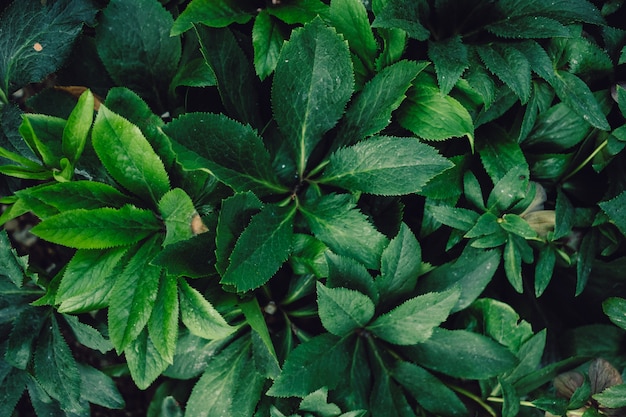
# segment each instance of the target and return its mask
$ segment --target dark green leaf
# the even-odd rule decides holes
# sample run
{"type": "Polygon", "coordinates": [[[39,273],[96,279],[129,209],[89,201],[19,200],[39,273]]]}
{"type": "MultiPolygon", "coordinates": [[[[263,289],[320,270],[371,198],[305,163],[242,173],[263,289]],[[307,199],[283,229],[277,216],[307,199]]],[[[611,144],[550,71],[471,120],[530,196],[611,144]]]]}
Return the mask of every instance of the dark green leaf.
{"type": "Polygon", "coordinates": [[[96,29],[96,45],[98,54],[111,77],[118,84],[150,94],[156,88],[168,85],[175,72],[181,56],[181,37],[170,37],[170,29],[174,22],[172,16],[157,0],[140,0],[129,2],[122,0],[111,0],[102,13],[96,29]]]}
{"type": "Polygon", "coordinates": [[[350,147],[340,149],[330,157],[330,162],[319,181],[344,188],[353,191],[359,191],[377,195],[401,195],[413,193],[418,193],[425,184],[434,177],[453,165],[444,158],[433,148],[414,138],[376,137],[356,144],[350,147]],[[380,158],[381,153],[385,153],[388,157],[380,158]]]}
{"type": "Polygon", "coordinates": [[[385,300],[395,296],[399,296],[410,293],[414,290],[421,267],[421,249],[419,243],[412,232],[406,224],[402,223],[400,230],[383,251],[381,259],[381,273],[375,282],[382,299],[385,300]]]}
{"type": "Polygon", "coordinates": [[[274,116],[292,151],[300,177],[302,178],[310,155],[313,149],[320,141],[323,135],[334,126],[342,115],[345,107],[353,91],[354,80],[350,55],[345,41],[331,28],[326,27],[319,18],[301,28],[293,31],[291,39],[283,46],[275,73],[272,91],[272,101],[274,116]]]}
{"type": "Polygon", "coordinates": [[[92,136],[92,144],[100,160],[112,177],[125,188],[148,201],[157,202],[170,187],[169,179],[163,163],[157,155],[138,127],[101,105],[95,121],[92,136]]]}
{"type": "Polygon", "coordinates": [[[83,345],[89,348],[100,351],[103,354],[113,349],[113,347],[109,340],[104,338],[101,333],[90,325],[80,322],[77,316],[63,314],[63,317],[70,327],[77,340],[83,345]]]}
{"type": "Polygon", "coordinates": [[[499,375],[513,368],[517,363],[516,357],[505,348],[491,339],[481,335],[462,330],[448,330],[437,328],[429,340],[423,343],[403,349],[413,361],[434,371],[455,377],[469,379],[484,379],[499,375]]]}
{"type": "Polygon", "coordinates": [[[59,161],[61,157],[61,144],[59,139],[62,137],[66,122],[65,120],[60,118],[41,114],[25,114],[19,129],[20,133],[28,145],[40,158],[46,167],[51,168],[60,168],[59,161]]]}
{"type": "Polygon", "coordinates": [[[369,268],[376,269],[380,266],[380,257],[384,248],[388,245],[388,240],[383,234],[379,232],[355,206],[351,195],[330,194],[300,208],[302,213],[308,222],[313,234],[337,254],[351,257],[362,263],[369,268]]]}
{"type": "Polygon", "coordinates": [[[328,403],[328,389],[324,387],[304,397],[300,404],[299,410],[310,412],[313,412],[325,417],[336,416],[342,413],[340,409],[335,403],[328,403]]]}
{"type": "MultiPolygon", "coordinates": [[[[49,396],[35,377],[31,376],[26,378],[26,385],[31,405],[38,416],[65,417],[68,413],[62,410],[60,403],[49,396]]],[[[80,404],[84,408],[74,410],[75,415],[88,411],[88,406],[84,401],[80,404]]]]}
{"type": "Polygon", "coordinates": [[[40,223],[32,229],[33,233],[42,238],[51,242],[80,249],[104,249],[116,246],[122,246],[132,244],[151,235],[160,230],[160,224],[152,212],[127,205],[119,209],[103,208],[88,210],[82,209],[70,210],[48,218],[40,223]]]}
{"type": "Polygon", "coordinates": [[[592,270],[596,256],[597,247],[599,238],[597,229],[593,229],[588,231],[583,238],[577,255],[576,272],[577,277],[576,290],[575,294],[579,296],[586,286],[592,270]]]}
{"type": "Polygon", "coordinates": [[[380,71],[390,65],[400,60],[405,50],[407,41],[407,32],[401,29],[395,28],[378,28],[377,33],[382,40],[383,44],[383,49],[382,51],[376,60],[376,69],[380,71]]]}
{"type": "Polygon", "coordinates": [[[293,223],[296,211],[294,206],[284,208],[272,205],[267,205],[261,211],[253,217],[250,223],[238,239],[230,258],[230,264],[223,275],[221,283],[234,285],[240,291],[246,291],[257,288],[265,283],[271,278],[287,259],[291,248],[291,241],[293,233],[293,223]]]}
{"type": "Polygon", "coordinates": [[[295,274],[300,275],[309,273],[319,277],[328,277],[328,268],[325,255],[328,250],[325,244],[312,236],[303,234],[294,234],[292,240],[292,252],[289,258],[289,263],[295,274]]]}
{"type": "Polygon", "coordinates": [[[522,39],[564,37],[569,36],[569,31],[558,21],[549,17],[539,16],[521,16],[503,20],[497,23],[486,26],[487,30],[500,37],[507,38],[524,38],[522,39]]]}
{"type": "Polygon", "coordinates": [[[401,0],[397,1],[389,1],[385,2],[381,10],[379,10],[371,27],[390,29],[401,29],[407,32],[409,37],[422,41],[428,39],[430,35],[430,31],[423,26],[420,21],[420,3],[412,0],[401,0]]]}
{"type": "Polygon", "coordinates": [[[523,343],[516,354],[519,360],[519,364],[510,372],[505,375],[503,379],[504,381],[513,385],[522,378],[541,368],[541,362],[546,343],[546,331],[545,329],[531,337],[523,343]]]}
{"type": "Polygon", "coordinates": [[[39,338],[34,357],[35,375],[37,380],[50,396],[60,402],[62,408],[67,411],[77,410],[81,408],[79,403],[81,388],[81,380],[77,365],[66,342],[61,334],[56,319],[52,316],[50,325],[39,338]]]}
{"type": "Polygon", "coordinates": [[[148,335],[148,329],[144,328],[130,343],[124,351],[124,354],[133,380],[139,389],[145,390],[167,368],[168,364],[167,360],[162,357],[151,340],[148,335]]]}
{"type": "Polygon", "coordinates": [[[281,2],[267,9],[269,13],[288,24],[304,24],[312,20],[319,15],[324,17],[328,17],[328,5],[319,0],[293,0],[287,3],[281,2]]]}
{"type": "Polygon", "coordinates": [[[191,239],[179,242],[168,246],[162,249],[155,257],[151,263],[165,268],[169,274],[178,276],[183,275],[187,277],[194,278],[204,277],[215,274],[215,258],[212,253],[215,247],[215,237],[213,233],[201,233],[191,239]]]}
{"type": "Polygon", "coordinates": [[[95,404],[111,409],[121,409],[125,407],[125,402],[118,390],[113,380],[106,374],[90,366],[78,364],[78,368],[81,379],[81,398],[95,404]]]}
{"type": "Polygon", "coordinates": [[[300,345],[290,353],[284,364],[282,373],[274,382],[267,394],[271,396],[281,397],[296,396],[302,397],[324,386],[332,390],[340,381],[349,363],[349,356],[346,347],[346,340],[330,334],[324,333],[300,345]]]}
{"type": "Polygon", "coordinates": [[[528,189],[529,177],[528,166],[524,164],[512,167],[501,179],[496,182],[494,187],[489,196],[487,204],[489,208],[495,208],[501,212],[510,208],[516,203],[525,197],[528,189]]]}
{"type": "Polygon", "coordinates": [[[162,271],[160,267],[151,266],[150,261],[158,251],[160,247],[157,239],[153,238],[146,241],[139,247],[121,273],[115,277],[115,283],[111,291],[108,315],[108,327],[111,341],[118,352],[124,350],[139,334],[147,323],[154,307],[162,271]]]}
{"type": "Polygon", "coordinates": [[[508,214],[504,214],[498,222],[502,228],[506,231],[527,239],[533,239],[537,238],[537,232],[531,228],[528,222],[518,215],[510,213],[506,213],[508,214]]]}
{"type": "Polygon", "coordinates": [[[211,68],[217,80],[217,86],[223,104],[229,115],[243,123],[249,124],[256,128],[261,128],[262,124],[259,112],[257,93],[258,89],[257,82],[252,64],[240,46],[234,34],[229,28],[217,29],[199,26],[195,28],[201,47],[201,51],[205,61],[211,68]]]}
{"type": "Polygon", "coordinates": [[[17,404],[26,388],[26,385],[29,380],[29,375],[24,371],[12,367],[8,364],[4,362],[0,362],[0,412],[2,415],[11,416],[17,404]]]}
{"type": "Polygon", "coordinates": [[[248,22],[253,16],[241,9],[236,0],[216,0],[207,2],[203,0],[193,0],[187,6],[181,15],[177,18],[172,27],[171,32],[172,36],[178,35],[194,27],[194,23],[201,23],[210,27],[225,27],[237,22],[241,24],[248,22]]]}
{"type": "Polygon", "coordinates": [[[238,193],[233,196],[223,200],[218,222],[216,234],[216,255],[217,261],[215,267],[219,273],[223,275],[227,268],[230,262],[230,256],[235,246],[237,240],[249,223],[251,218],[255,214],[261,209],[263,205],[259,199],[250,191],[245,193],[238,193]]]}
{"type": "Polygon", "coordinates": [[[532,130],[523,142],[525,146],[539,146],[556,151],[560,151],[568,149],[580,143],[587,135],[591,129],[588,123],[580,116],[569,107],[563,103],[559,103],[543,113],[539,115],[532,130]]]}
{"type": "Polygon", "coordinates": [[[253,351],[253,357],[258,372],[273,379],[277,377],[280,371],[278,360],[265,318],[256,297],[254,297],[247,301],[240,302],[239,305],[243,312],[247,322],[257,335],[252,335],[253,351]],[[261,350],[262,354],[257,353],[261,350]],[[265,371],[261,373],[261,369],[265,371]]]}
{"type": "Polygon", "coordinates": [[[229,325],[209,301],[206,300],[199,291],[189,285],[182,276],[179,280],[179,292],[181,317],[182,321],[191,333],[200,337],[211,340],[215,340],[224,338],[234,332],[237,328],[229,325]]]}
{"type": "Polygon", "coordinates": [[[530,97],[530,93],[531,67],[528,59],[518,50],[504,43],[493,43],[495,44],[477,46],[476,49],[486,67],[512,89],[519,98],[522,103],[526,103],[530,97]]]}
{"type": "Polygon", "coordinates": [[[398,361],[392,371],[392,375],[394,379],[410,392],[413,397],[427,410],[435,414],[449,416],[465,416],[469,415],[467,409],[456,394],[440,380],[424,369],[412,363],[398,361]]]}
{"type": "Polygon", "coordinates": [[[117,276],[122,272],[123,264],[122,259],[128,249],[124,247],[102,250],[78,250],[68,264],[56,294],[55,303],[59,304],[58,311],[62,313],[69,312],[76,313],[100,309],[107,305],[110,292],[117,276]]]}
{"type": "Polygon", "coordinates": [[[547,245],[540,251],[535,268],[535,296],[540,297],[548,285],[552,277],[556,262],[556,251],[552,246],[547,245]]]}
{"type": "Polygon", "coordinates": [[[410,345],[424,342],[432,335],[433,329],[446,320],[451,311],[458,301],[460,294],[459,289],[453,288],[439,293],[429,293],[412,298],[389,312],[380,316],[369,325],[367,329],[382,339],[393,344],[404,345],[410,345]]]}
{"type": "Polygon", "coordinates": [[[536,15],[554,18],[565,24],[576,22],[584,22],[601,25],[604,24],[604,20],[598,9],[590,2],[586,0],[559,0],[548,2],[537,0],[524,1],[516,0],[507,0],[499,3],[502,12],[509,16],[514,17],[524,16],[528,15],[532,16],[536,15]]]}
{"type": "Polygon", "coordinates": [[[460,35],[456,35],[443,40],[433,41],[429,41],[428,46],[428,52],[429,58],[433,61],[442,95],[448,95],[469,64],[467,48],[463,43],[460,35]]]}
{"type": "Polygon", "coordinates": [[[592,93],[587,85],[578,76],[566,71],[557,71],[553,86],[558,97],[569,107],[591,125],[601,130],[610,130],[610,126],[597,100],[592,93]]]}
{"type": "Polygon", "coordinates": [[[40,329],[45,319],[45,312],[38,308],[26,307],[17,317],[13,323],[13,328],[7,340],[7,348],[3,359],[15,367],[20,369],[25,370],[30,360],[34,342],[39,336],[40,329]]]}
{"type": "Polygon", "coordinates": [[[456,305],[452,308],[452,312],[458,311],[467,307],[479,297],[493,277],[500,263],[501,255],[500,250],[485,250],[475,249],[468,245],[464,250],[460,257],[453,261],[440,266],[418,281],[418,291],[425,292],[443,291],[455,287],[460,289],[460,295],[456,305]]]}
{"type": "Polygon", "coordinates": [[[443,224],[462,231],[466,232],[473,228],[479,218],[479,214],[472,210],[461,208],[447,206],[441,205],[443,206],[430,206],[428,209],[435,219],[443,224]]]}
{"type": "Polygon", "coordinates": [[[179,315],[178,288],[176,276],[161,274],[158,290],[154,304],[148,323],[149,336],[156,349],[164,360],[171,364],[173,361],[179,329],[178,327],[179,315]]]}
{"type": "Polygon", "coordinates": [[[345,336],[357,329],[362,328],[370,321],[374,314],[375,307],[373,302],[365,295],[359,292],[345,288],[329,288],[318,282],[317,290],[318,313],[324,327],[330,332],[338,336],[345,336]]]}
{"type": "Polygon", "coordinates": [[[608,201],[604,201],[599,203],[599,205],[602,209],[609,217],[612,223],[615,224],[622,234],[626,236],[626,190],[620,194],[612,199],[608,201]]]}
{"type": "Polygon", "coordinates": [[[431,140],[443,140],[453,137],[467,136],[473,147],[474,127],[472,119],[466,108],[459,102],[451,96],[441,94],[434,79],[429,76],[424,76],[420,74],[414,82],[414,87],[407,92],[407,100],[400,110],[399,121],[401,125],[424,139],[431,140]]]}
{"type": "Polygon", "coordinates": [[[466,233],[464,237],[471,238],[483,236],[492,234],[499,231],[500,227],[498,223],[498,217],[494,214],[490,212],[486,212],[478,218],[474,226],[466,233]]]}
{"type": "Polygon", "coordinates": [[[477,144],[477,150],[480,156],[482,163],[494,184],[501,180],[506,174],[514,168],[526,167],[527,163],[524,154],[519,145],[508,136],[505,131],[496,128],[492,128],[487,132],[483,131],[480,140],[477,144]]]}
{"type": "Polygon", "coordinates": [[[256,17],[254,22],[252,34],[252,39],[254,50],[254,64],[257,75],[262,80],[268,77],[274,70],[278,62],[280,51],[286,38],[281,29],[272,16],[266,10],[262,10],[256,17]]]}
{"type": "Polygon", "coordinates": [[[614,324],[626,330],[626,300],[622,298],[612,297],[603,302],[602,306],[604,312],[614,324]]]}
{"type": "Polygon", "coordinates": [[[211,341],[194,335],[183,328],[180,332],[178,340],[174,362],[164,373],[165,376],[177,379],[191,379],[199,376],[204,371],[208,364],[222,348],[232,341],[231,337],[211,341]]]}
{"type": "Polygon", "coordinates": [[[513,237],[509,232],[509,238],[505,245],[503,254],[504,262],[504,267],[507,278],[515,290],[519,293],[523,293],[523,280],[521,268],[522,268],[522,255],[520,254],[520,250],[517,246],[513,237]]]}
{"type": "Polygon", "coordinates": [[[244,125],[221,114],[203,113],[187,113],[165,126],[164,130],[175,142],[174,147],[179,156],[180,163],[188,169],[201,169],[214,175],[220,180],[238,192],[252,191],[259,195],[288,192],[288,188],[279,184],[271,165],[269,154],[257,132],[248,125],[244,125]]]}
{"type": "Polygon", "coordinates": [[[366,295],[376,304],[379,298],[378,290],[372,277],[366,267],[361,263],[350,257],[343,256],[328,252],[326,256],[328,268],[328,277],[326,285],[331,288],[346,288],[354,290],[366,295]]]}
{"type": "Polygon", "coordinates": [[[253,367],[249,339],[241,338],[231,344],[214,357],[209,363],[203,375],[194,387],[187,403],[185,415],[191,417],[208,417],[224,415],[224,416],[245,417],[252,416],[260,398],[264,380],[259,374],[253,371],[253,367]]]}
{"type": "Polygon", "coordinates": [[[15,2],[4,10],[0,23],[3,29],[0,35],[0,94],[4,99],[0,102],[5,102],[8,95],[29,83],[42,81],[46,76],[54,72],[64,63],[72,48],[74,41],[80,33],[84,22],[92,23],[97,10],[91,2],[86,0],[75,1],[71,0],[56,1],[49,4],[34,0],[15,2]]]}
{"type": "Polygon", "coordinates": [[[427,66],[427,62],[417,62],[403,60],[385,68],[373,77],[363,88],[359,95],[351,102],[341,123],[337,136],[335,146],[344,145],[350,145],[364,138],[378,133],[390,123],[392,112],[396,110],[404,99],[412,80],[427,66]]]}
{"type": "Polygon", "coordinates": [[[166,234],[163,246],[192,238],[195,234],[192,228],[192,221],[200,218],[191,199],[186,192],[179,188],[175,188],[165,193],[158,203],[158,207],[166,227],[166,234]]]}
{"type": "Polygon", "coordinates": [[[520,397],[513,386],[502,378],[498,378],[499,385],[502,390],[503,403],[502,410],[502,417],[516,417],[520,410],[520,397]]]}
{"type": "Polygon", "coordinates": [[[21,287],[23,282],[28,263],[28,257],[20,257],[12,246],[5,229],[0,231],[0,276],[8,278],[16,287],[21,287]]]}

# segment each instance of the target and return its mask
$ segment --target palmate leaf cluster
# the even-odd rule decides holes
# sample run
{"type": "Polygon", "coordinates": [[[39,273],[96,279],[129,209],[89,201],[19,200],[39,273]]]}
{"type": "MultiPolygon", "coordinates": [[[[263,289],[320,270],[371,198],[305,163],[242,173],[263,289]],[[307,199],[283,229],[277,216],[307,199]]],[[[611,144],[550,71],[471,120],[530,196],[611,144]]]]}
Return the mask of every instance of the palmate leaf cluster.
{"type": "Polygon", "coordinates": [[[622,412],[624,385],[611,369],[624,369],[624,287],[626,91],[620,84],[626,33],[615,21],[622,2],[511,0],[402,0],[160,1],[27,0],[5,7],[0,23],[0,168],[4,226],[30,212],[38,219],[31,233],[68,253],[68,262],[44,271],[17,254],[6,232],[0,233],[0,414],[10,416],[17,404],[30,403],[37,415],[89,416],[91,403],[116,410],[125,406],[112,377],[129,376],[140,390],[157,385],[147,412],[149,416],[307,416],[526,415],[622,412]],[[613,384],[591,390],[588,360],[603,356],[613,384]],[[558,397],[559,373],[578,367],[579,383],[568,398],[558,397]],[[86,348],[94,358],[115,357],[122,365],[107,370],[75,359],[86,348]]]}

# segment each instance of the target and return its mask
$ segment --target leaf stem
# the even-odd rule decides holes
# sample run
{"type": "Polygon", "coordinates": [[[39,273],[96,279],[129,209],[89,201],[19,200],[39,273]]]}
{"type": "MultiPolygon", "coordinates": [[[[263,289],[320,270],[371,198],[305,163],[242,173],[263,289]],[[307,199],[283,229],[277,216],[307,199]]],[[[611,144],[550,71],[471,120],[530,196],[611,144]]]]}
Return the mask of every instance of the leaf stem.
{"type": "Polygon", "coordinates": [[[602,149],[608,145],[608,139],[606,139],[581,163],[571,172],[562,179],[562,182],[565,182],[577,173],[589,163],[602,149]]]}
{"type": "MultiPolygon", "coordinates": [[[[504,399],[499,397],[489,397],[488,396],[487,401],[499,403],[504,403],[504,399]]],[[[531,402],[522,400],[518,403],[522,406],[537,408],[537,406],[531,402]]]]}
{"type": "Polygon", "coordinates": [[[493,417],[497,417],[497,414],[493,408],[478,396],[469,391],[465,389],[452,384],[447,384],[449,388],[450,388],[458,393],[463,395],[472,400],[482,407],[487,413],[493,417]]]}

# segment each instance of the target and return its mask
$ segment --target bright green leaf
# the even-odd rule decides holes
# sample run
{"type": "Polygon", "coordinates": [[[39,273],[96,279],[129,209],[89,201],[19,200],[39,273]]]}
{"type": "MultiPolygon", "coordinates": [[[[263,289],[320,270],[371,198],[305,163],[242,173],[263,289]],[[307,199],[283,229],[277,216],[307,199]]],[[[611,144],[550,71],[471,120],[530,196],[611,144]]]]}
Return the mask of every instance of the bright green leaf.
{"type": "Polygon", "coordinates": [[[370,25],[366,8],[360,0],[332,0],[330,3],[329,15],[331,23],[337,30],[341,34],[347,39],[350,47],[364,63],[366,67],[372,65],[377,54],[378,46],[370,25]]]}
{"type": "Polygon", "coordinates": [[[351,257],[362,263],[369,268],[376,269],[380,266],[380,257],[388,242],[387,238],[374,227],[360,211],[356,209],[351,195],[345,194],[341,195],[331,194],[306,205],[306,207],[300,207],[301,212],[307,220],[314,235],[337,254],[351,257]]]}
{"type": "Polygon", "coordinates": [[[455,287],[440,293],[429,293],[412,298],[389,312],[380,316],[367,327],[373,334],[390,343],[401,345],[408,345],[422,343],[430,337],[434,329],[446,319],[458,301],[460,293],[455,287]]]}
{"type": "Polygon", "coordinates": [[[77,316],[64,314],[63,317],[70,327],[77,340],[83,345],[91,349],[97,350],[104,354],[113,349],[113,347],[109,340],[104,338],[100,332],[93,327],[80,321],[77,316]]]}
{"type": "Polygon", "coordinates": [[[179,317],[178,284],[176,276],[161,274],[158,290],[154,304],[148,323],[149,336],[156,349],[164,360],[171,364],[173,361],[179,329],[178,325],[179,317]]]}
{"type": "Polygon", "coordinates": [[[166,369],[169,364],[165,358],[163,358],[148,335],[148,329],[144,328],[130,343],[124,351],[124,353],[132,379],[139,389],[144,390],[150,386],[162,372],[166,369]]]}
{"type": "Polygon", "coordinates": [[[328,403],[328,389],[324,387],[304,397],[299,406],[299,410],[317,413],[325,417],[331,417],[341,415],[341,410],[335,403],[328,403]]]}
{"type": "Polygon", "coordinates": [[[94,97],[90,90],[86,90],[79,98],[75,108],[70,115],[64,128],[62,140],[62,147],[64,155],[73,163],[77,161],[83,152],[93,120],[94,104],[94,97]]]}
{"type": "Polygon", "coordinates": [[[389,244],[383,251],[381,261],[380,276],[375,279],[376,286],[380,294],[381,299],[386,300],[390,298],[412,293],[415,287],[421,268],[421,248],[415,236],[406,224],[403,222],[397,235],[392,239],[389,244]]]}
{"type": "Polygon", "coordinates": [[[33,233],[42,238],[51,242],[80,249],[104,249],[116,246],[122,246],[135,243],[159,231],[161,226],[153,213],[147,210],[139,209],[133,206],[127,205],[119,209],[103,208],[88,210],[82,209],[70,210],[48,218],[40,223],[32,229],[33,233]]]}
{"type": "Polygon", "coordinates": [[[192,229],[192,221],[195,216],[199,216],[190,197],[181,188],[176,188],[167,192],[161,199],[158,204],[159,210],[166,228],[166,234],[163,246],[192,238],[195,235],[192,229]]]}
{"type": "Polygon", "coordinates": [[[300,178],[304,174],[309,156],[324,134],[334,126],[342,115],[346,104],[350,98],[353,91],[354,80],[350,55],[346,42],[331,28],[325,26],[321,19],[316,19],[301,28],[294,30],[290,39],[282,48],[275,73],[272,91],[272,101],[274,116],[292,151],[300,178]]]}
{"type": "Polygon", "coordinates": [[[19,128],[20,133],[28,145],[41,159],[46,167],[51,168],[60,168],[59,162],[62,150],[60,140],[67,122],[61,118],[40,114],[27,114],[23,116],[23,121],[19,128]]]}
{"type": "Polygon", "coordinates": [[[286,23],[291,25],[296,24],[304,24],[312,20],[319,15],[322,16],[327,16],[329,6],[320,0],[290,0],[292,1],[278,3],[267,9],[269,13],[286,23]]]}
{"type": "Polygon", "coordinates": [[[626,407],[626,384],[621,384],[609,387],[600,393],[593,395],[593,399],[599,402],[602,407],[610,408],[613,409],[622,407],[626,407]]]}
{"type": "Polygon", "coordinates": [[[442,206],[430,206],[428,210],[436,220],[443,224],[459,230],[467,232],[474,227],[480,217],[479,214],[472,210],[462,208],[440,205],[442,206]]]}
{"type": "Polygon", "coordinates": [[[329,163],[319,181],[344,188],[353,191],[360,191],[377,195],[400,195],[418,193],[427,182],[445,170],[450,168],[452,164],[444,158],[433,148],[413,138],[377,137],[356,144],[347,148],[340,149],[331,155],[329,163]],[[381,154],[386,154],[386,158],[380,158],[381,154]]]}
{"type": "Polygon", "coordinates": [[[96,118],[92,134],[92,144],[100,160],[112,177],[121,185],[130,191],[145,199],[156,203],[170,187],[169,179],[163,163],[157,155],[138,127],[101,105],[96,118]]]}
{"type": "Polygon", "coordinates": [[[267,205],[261,211],[253,217],[250,223],[238,239],[230,258],[230,264],[223,275],[221,283],[234,285],[240,291],[246,291],[257,288],[265,283],[271,278],[287,259],[291,248],[291,241],[293,233],[293,224],[296,211],[294,207],[284,208],[272,205],[267,205]]]}
{"type": "Polygon", "coordinates": [[[262,10],[256,17],[254,23],[252,33],[252,41],[254,49],[254,64],[257,75],[262,80],[268,77],[275,69],[283,43],[286,38],[280,26],[266,10],[262,10]]]}
{"type": "Polygon", "coordinates": [[[179,290],[181,317],[182,321],[189,330],[193,334],[206,339],[221,339],[226,337],[236,330],[236,327],[230,326],[209,301],[206,300],[199,291],[189,285],[184,278],[179,278],[179,290]]]}
{"type": "Polygon", "coordinates": [[[317,285],[317,291],[318,313],[324,327],[330,332],[338,336],[344,336],[349,334],[356,329],[363,328],[370,320],[373,317],[375,308],[374,303],[365,295],[359,292],[345,288],[329,288],[318,282],[317,285]]]}
{"type": "Polygon", "coordinates": [[[502,222],[498,222],[502,228],[508,232],[515,234],[522,237],[526,239],[532,239],[537,238],[537,232],[531,228],[527,221],[518,215],[509,213],[505,214],[501,217],[502,222]]]}
{"type": "Polygon", "coordinates": [[[192,28],[195,23],[201,23],[210,27],[225,27],[235,23],[243,24],[249,21],[252,16],[241,9],[236,0],[193,0],[187,6],[173,24],[171,31],[172,36],[178,35],[192,28]]]}

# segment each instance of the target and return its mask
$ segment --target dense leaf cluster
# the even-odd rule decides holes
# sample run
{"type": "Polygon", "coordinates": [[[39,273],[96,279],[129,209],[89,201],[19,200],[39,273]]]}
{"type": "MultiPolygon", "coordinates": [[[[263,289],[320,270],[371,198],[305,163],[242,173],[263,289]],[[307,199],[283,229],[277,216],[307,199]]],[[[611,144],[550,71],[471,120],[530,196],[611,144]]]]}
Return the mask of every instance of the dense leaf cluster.
{"type": "Polygon", "coordinates": [[[3,225],[29,212],[39,219],[31,233],[72,252],[68,263],[45,270],[17,253],[6,231],[0,235],[0,415],[10,415],[26,391],[36,415],[88,416],[91,406],[125,408],[113,378],[128,374],[140,390],[158,384],[149,416],[357,416],[582,415],[623,415],[626,404],[623,379],[626,304],[624,275],[626,224],[626,91],[620,83],[626,56],[626,31],[615,17],[623,1],[465,0],[273,0],[160,0],[26,0],[6,6],[0,17],[0,182],[3,225]],[[122,366],[86,364],[76,355],[77,348],[123,357],[122,366]]]}

